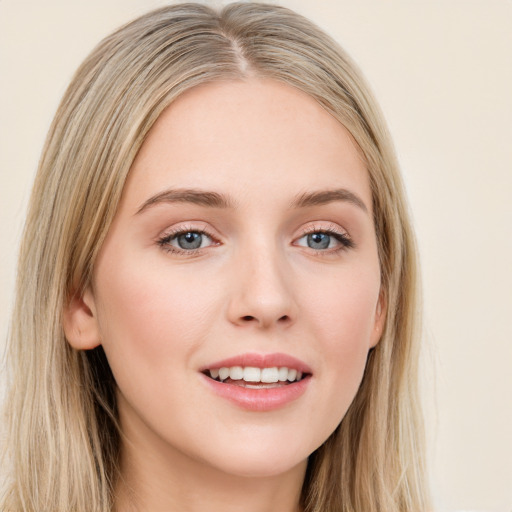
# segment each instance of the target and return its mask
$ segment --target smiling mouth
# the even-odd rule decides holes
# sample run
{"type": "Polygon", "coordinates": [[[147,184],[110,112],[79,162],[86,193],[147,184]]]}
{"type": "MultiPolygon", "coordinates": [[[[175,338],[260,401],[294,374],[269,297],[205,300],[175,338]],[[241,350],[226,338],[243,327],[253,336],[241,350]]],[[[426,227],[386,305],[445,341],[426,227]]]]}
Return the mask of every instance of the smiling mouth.
{"type": "Polygon", "coordinates": [[[229,384],[252,389],[266,389],[286,386],[300,381],[311,375],[293,368],[283,367],[269,367],[261,368],[248,366],[244,367],[240,366],[234,366],[232,367],[225,367],[208,369],[203,372],[206,376],[218,382],[229,384]]]}

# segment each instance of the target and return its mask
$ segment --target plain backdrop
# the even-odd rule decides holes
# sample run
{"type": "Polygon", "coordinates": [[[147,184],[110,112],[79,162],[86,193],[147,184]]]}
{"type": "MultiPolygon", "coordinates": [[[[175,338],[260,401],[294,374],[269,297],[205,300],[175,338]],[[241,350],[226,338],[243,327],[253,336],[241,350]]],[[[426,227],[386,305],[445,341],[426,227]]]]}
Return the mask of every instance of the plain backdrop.
{"type": "MultiPolygon", "coordinates": [[[[425,323],[425,388],[432,480],[437,512],[467,511],[512,512],[512,9],[511,0],[350,0],[281,0],[280,4],[297,10],[317,22],[343,45],[363,69],[379,100],[389,124],[405,176],[421,252],[424,281],[425,323]]],[[[117,26],[154,7],[169,3],[155,0],[91,0],[81,2],[66,0],[0,0],[0,349],[6,334],[15,276],[15,261],[27,200],[45,135],[59,100],[74,70],[97,42],[117,26]]]]}

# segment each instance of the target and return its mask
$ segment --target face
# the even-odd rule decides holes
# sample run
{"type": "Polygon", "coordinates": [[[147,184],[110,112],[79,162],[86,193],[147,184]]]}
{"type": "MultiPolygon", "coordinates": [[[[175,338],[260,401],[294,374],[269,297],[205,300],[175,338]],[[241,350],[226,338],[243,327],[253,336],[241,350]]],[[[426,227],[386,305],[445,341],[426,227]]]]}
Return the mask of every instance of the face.
{"type": "Polygon", "coordinates": [[[92,288],[84,296],[91,326],[90,347],[102,343],[117,383],[121,424],[133,443],[171,458],[178,455],[228,473],[250,476],[278,474],[303,463],[330,435],[343,418],[360,385],[369,349],[379,341],[384,314],[380,296],[380,273],[368,175],[358,150],[348,131],[306,94],[275,81],[255,80],[209,84],[187,92],[169,107],[151,130],[132,167],[115,219],[96,263],[92,288]]]}

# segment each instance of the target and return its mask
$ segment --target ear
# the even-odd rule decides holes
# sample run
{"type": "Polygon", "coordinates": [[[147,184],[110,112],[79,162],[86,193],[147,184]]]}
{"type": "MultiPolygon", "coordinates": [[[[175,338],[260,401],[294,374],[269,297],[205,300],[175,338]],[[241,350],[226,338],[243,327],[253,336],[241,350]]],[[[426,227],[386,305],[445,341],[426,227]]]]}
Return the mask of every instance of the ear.
{"type": "Polygon", "coordinates": [[[373,329],[371,335],[371,343],[370,347],[373,348],[377,345],[381,338],[384,329],[387,312],[387,301],[385,295],[381,289],[377,303],[376,307],[374,323],[373,329]]]}
{"type": "Polygon", "coordinates": [[[63,314],[63,326],[66,338],[71,346],[79,350],[87,350],[92,349],[100,345],[100,333],[95,306],[93,293],[89,287],[82,296],[73,295],[64,309],[63,314]]]}

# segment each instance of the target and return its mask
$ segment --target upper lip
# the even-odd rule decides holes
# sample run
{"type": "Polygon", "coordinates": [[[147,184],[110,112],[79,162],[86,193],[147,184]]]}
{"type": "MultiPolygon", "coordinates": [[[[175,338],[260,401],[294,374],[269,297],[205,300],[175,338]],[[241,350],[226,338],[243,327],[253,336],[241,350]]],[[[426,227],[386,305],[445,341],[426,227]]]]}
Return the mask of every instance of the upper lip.
{"type": "Polygon", "coordinates": [[[205,371],[211,369],[218,369],[224,367],[232,367],[236,366],[247,367],[265,368],[278,367],[286,367],[291,369],[295,369],[304,373],[312,373],[311,368],[304,362],[290,355],[282,353],[261,354],[255,353],[246,353],[211,363],[200,369],[200,371],[205,371]]]}

